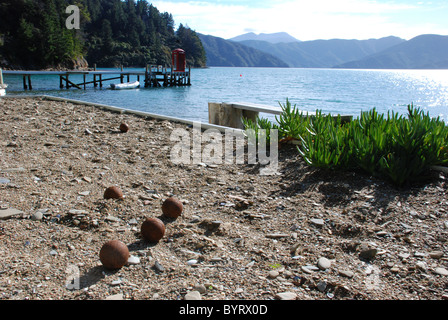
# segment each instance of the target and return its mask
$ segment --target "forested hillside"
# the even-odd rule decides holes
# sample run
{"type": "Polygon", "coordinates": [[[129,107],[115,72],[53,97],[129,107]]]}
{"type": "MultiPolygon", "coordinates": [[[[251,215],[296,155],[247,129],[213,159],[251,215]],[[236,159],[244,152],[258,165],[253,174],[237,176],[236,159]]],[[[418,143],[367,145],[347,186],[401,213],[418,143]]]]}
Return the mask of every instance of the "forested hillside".
{"type": "Polygon", "coordinates": [[[85,67],[88,63],[91,67],[95,64],[99,67],[110,67],[122,65],[143,67],[147,64],[171,65],[171,50],[181,47],[187,54],[187,64],[196,67],[206,66],[206,57],[202,44],[196,32],[182,25],[175,31],[175,23],[171,14],[159,12],[158,9],[144,0],[75,0],[1,0],[0,5],[0,66],[8,68],[25,68],[29,69],[85,67]],[[80,29],[67,29],[66,20],[70,14],[66,13],[67,6],[75,4],[80,10],[80,29]]]}

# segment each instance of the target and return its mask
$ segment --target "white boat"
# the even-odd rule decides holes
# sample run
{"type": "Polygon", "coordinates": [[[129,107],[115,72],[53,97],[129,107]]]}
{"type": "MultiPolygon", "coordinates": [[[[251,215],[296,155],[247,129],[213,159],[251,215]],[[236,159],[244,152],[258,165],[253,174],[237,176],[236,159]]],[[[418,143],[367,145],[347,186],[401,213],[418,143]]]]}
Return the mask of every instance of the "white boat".
{"type": "Polygon", "coordinates": [[[115,84],[110,84],[111,88],[116,90],[127,89],[134,89],[139,87],[140,85],[139,81],[134,81],[136,82],[131,82],[115,84]]]}

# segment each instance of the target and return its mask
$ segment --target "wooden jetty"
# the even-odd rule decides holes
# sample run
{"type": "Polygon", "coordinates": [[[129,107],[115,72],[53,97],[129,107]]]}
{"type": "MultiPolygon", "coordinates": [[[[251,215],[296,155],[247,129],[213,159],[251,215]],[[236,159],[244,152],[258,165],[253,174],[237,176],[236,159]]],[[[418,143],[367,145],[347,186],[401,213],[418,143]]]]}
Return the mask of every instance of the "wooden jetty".
{"type": "Polygon", "coordinates": [[[91,85],[102,88],[105,81],[109,81],[118,80],[122,83],[130,81],[131,76],[136,77],[137,81],[143,78],[145,87],[159,87],[182,86],[191,86],[191,68],[182,72],[178,71],[173,71],[173,68],[169,68],[161,66],[149,66],[149,64],[144,71],[128,70],[121,68],[121,70],[98,70],[80,71],[76,70],[62,71],[33,71],[15,70],[11,71],[7,70],[2,71],[4,75],[18,75],[23,77],[23,90],[33,90],[31,76],[53,75],[59,77],[59,89],[68,88],[86,89],[87,85],[91,85]],[[82,82],[78,83],[74,82],[73,77],[71,81],[69,76],[82,75],[82,82]]]}

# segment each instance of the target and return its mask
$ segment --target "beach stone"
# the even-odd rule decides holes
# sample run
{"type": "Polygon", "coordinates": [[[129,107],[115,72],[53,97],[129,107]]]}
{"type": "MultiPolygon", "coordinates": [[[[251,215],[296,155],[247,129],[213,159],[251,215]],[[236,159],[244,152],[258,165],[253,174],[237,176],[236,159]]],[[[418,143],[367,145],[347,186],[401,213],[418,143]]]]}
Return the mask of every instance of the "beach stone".
{"type": "Polygon", "coordinates": [[[22,214],[23,214],[23,212],[19,210],[12,208],[8,208],[6,209],[0,209],[0,220],[4,219],[8,219],[15,216],[22,214]]]}
{"type": "Polygon", "coordinates": [[[339,270],[339,274],[343,276],[348,278],[352,278],[354,275],[354,273],[352,271],[348,270],[339,270]]]}
{"type": "Polygon", "coordinates": [[[154,269],[159,272],[164,272],[165,270],[165,268],[157,261],[155,261],[154,265],[154,269]]]}
{"type": "Polygon", "coordinates": [[[140,263],[140,259],[138,257],[131,255],[130,255],[128,259],[127,264],[131,265],[135,265],[140,263]]]}
{"type": "Polygon", "coordinates": [[[431,258],[435,259],[439,259],[443,256],[443,252],[441,251],[432,251],[434,252],[430,252],[429,255],[431,258]]]}
{"type": "Polygon", "coordinates": [[[318,259],[317,266],[320,268],[318,269],[324,270],[329,269],[331,266],[331,261],[328,259],[324,257],[322,257],[318,259]]]}
{"type": "Polygon", "coordinates": [[[105,298],[105,300],[123,300],[124,298],[123,294],[119,293],[121,294],[117,294],[111,295],[105,298]]]}
{"type": "Polygon", "coordinates": [[[297,295],[295,293],[291,292],[284,292],[280,293],[277,293],[275,296],[276,299],[281,300],[295,300],[297,299],[297,295]]]}
{"type": "Polygon", "coordinates": [[[200,284],[198,284],[194,286],[193,289],[194,291],[198,291],[201,295],[202,294],[206,293],[207,290],[205,286],[200,284]]]}
{"type": "Polygon", "coordinates": [[[201,296],[200,292],[194,290],[189,292],[184,296],[184,300],[202,300],[202,296],[201,296]]]}
{"type": "Polygon", "coordinates": [[[10,180],[6,178],[0,178],[0,184],[5,184],[10,183],[10,180]]]}
{"type": "Polygon", "coordinates": [[[270,270],[268,274],[269,278],[274,279],[278,277],[279,276],[279,272],[275,270],[270,270]]]}
{"type": "Polygon", "coordinates": [[[434,272],[437,274],[444,276],[448,276],[448,270],[444,268],[440,267],[436,268],[435,268],[434,272]]]}
{"type": "Polygon", "coordinates": [[[318,285],[317,283],[317,288],[320,292],[324,292],[326,290],[327,286],[327,282],[325,281],[319,281],[318,285]]]}
{"type": "Polygon", "coordinates": [[[323,219],[311,219],[310,222],[315,225],[319,226],[323,226],[325,222],[324,221],[323,219]]]}
{"type": "Polygon", "coordinates": [[[375,248],[363,247],[360,252],[359,256],[364,259],[369,260],[375,258],[378,252],[379,251],[375,248]]]}
{"type": "Polygon", "coordinates": [[[42,220],[43,218],[43,213],[40,211],[38,211],[34,213],[31,217],[32,220],[37,221],[42,220]]]}
{"type": "Polygon", "coordinates": [[[187,264],[191,266],[197,264],[198,262],[198,260],[194,259],[190,259],[192,260],[188,260],[187,263],[187,264]]]}

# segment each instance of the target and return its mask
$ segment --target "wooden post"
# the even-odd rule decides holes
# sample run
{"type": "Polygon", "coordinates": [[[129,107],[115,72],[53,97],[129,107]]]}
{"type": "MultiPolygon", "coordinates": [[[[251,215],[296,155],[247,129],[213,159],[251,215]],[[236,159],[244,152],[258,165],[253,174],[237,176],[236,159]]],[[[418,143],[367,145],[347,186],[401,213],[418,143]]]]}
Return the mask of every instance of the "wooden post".
{"type": "Polygon", "coordinates": [[[83,77],[83,87],[85,91],[86,89],[86,75],[84,72],[83,77]]]}
{"type": "Polygon", "coordinates": [[[100,88],[104,87],[103,86],[102,79],[102,74],[99,75],[100,83],[100,88]]]}
{"type": "Polygon", "coordinates": [[[4,83],[3,80],[3,72],[1,67],[0,70],[0,85],[1,87],[4,83]]]}
{"type": "Polygon", "coordinates": [[[127,82],[131,81],[130,80],[130,75],[128,73],[127,78],[127,82]]]}
{"type": "Polygon", "coordinates": [[[66,76],[65,81],[66,79],[66,89],[69,89],[69,82],[68,77],[69,79],[69,75],[67,72],[66,76]]]}
{"type": "Polygon", "coordinates": [[[59,78],[60,76],[60,89],[63,89],[64,87],[63,82],[63,78],[60,74],[59,78]]]}
{"type": "Polygon", "coordinates": [[[187,85],[191,85],[191,79],[190,81],[191,77],[191,66],[189,66],[188,76],[187,85]]]}
{"type": "Polygon", "coordinates": [[[26,77],[26,75],[23,75],[23,84],[24,90],[27,90],[26,77]]]}
{"type": "Polygon", "coordinates": [[[28,84],[29,90],[32,90],[31,77],[32,76],[28,75],[28,84]]]}

